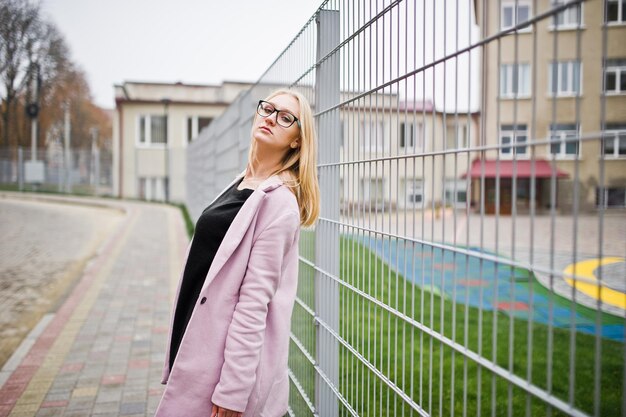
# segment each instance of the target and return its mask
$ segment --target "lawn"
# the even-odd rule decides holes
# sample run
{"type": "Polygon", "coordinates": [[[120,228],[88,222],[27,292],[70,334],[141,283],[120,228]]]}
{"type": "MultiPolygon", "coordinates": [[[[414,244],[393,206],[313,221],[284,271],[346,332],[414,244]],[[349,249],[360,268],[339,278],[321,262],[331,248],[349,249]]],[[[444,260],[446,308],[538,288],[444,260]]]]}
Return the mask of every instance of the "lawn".
{"type": "MultiPolygon", "coordinates": [[[[481,310],[441,297],[434,287],[414,285],[383,262],[371,251],[350,238],[340,237],[340,277],[347,283],[413,320],[478,354],[504,371],[549,392],[555,397],[593,416],[597,407],[599,416],[621,415],[624,369],[624,345],[618,342],[535,323],[515,318],[504,312],[481,310]],[[594,400],[596,386],[599,394],[599,403],[594,400]]],[[[494,373],[491,365],[481,366],[464,354],[465,350],[454,350],[411,323],[387,311],[383,307],[343,286],[339,286],[340,304],[339,335],[363,356],[362,361],[341,344],[339,350],[339,391],[359,416],[419,416],[389,385],[403,392],[430,415],[461,416],[503,416],[568,415],[556,409],[549,409],[545,399],[531,395],[494,373]],[[378,371],[373,372],[362,362],[366,361],[378,371]],[[388,378],[388,385],[379,377],[378,372],[388,378]]],[[[310,316],[301,305],[295,304],[292,331],[311,355],[315,358],[316,329],[310,316]]],[[[314,369],[292,341],[290,363],[292,371],[311,400],[315,398],[314,369]]],[[[301,262],[298,295],[304,304],[314,309],[314,270],[301,262]]],[[[300,244],[301,256],[313,260],[314,233],[302,231],[300,244]]],[[[298,416],[311,414],[292,383],[291,407],[298,416]]],[[[529,282],[537,292],[547,292],[535,280],[529,282]]],[[[603,315],[595,318],[602,322],[615,322],[615,318],[603,315]]],[[[340,404],[340,415],[350,415],[346,407],[340,404]]],[[[462,279],[464,270],[455,273],[462,279]]],[[[429,248],[424,248],[425,257],[429,248]]]]}

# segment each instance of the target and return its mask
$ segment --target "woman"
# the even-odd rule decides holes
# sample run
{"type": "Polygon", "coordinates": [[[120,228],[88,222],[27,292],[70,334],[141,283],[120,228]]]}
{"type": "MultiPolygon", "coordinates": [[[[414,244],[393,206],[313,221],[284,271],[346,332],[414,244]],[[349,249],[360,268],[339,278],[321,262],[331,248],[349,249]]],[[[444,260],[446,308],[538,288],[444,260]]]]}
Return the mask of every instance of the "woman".
{"type": "Polygon", "coordinates": [[[286,414],[289,394],[288,363],[290,320],[297,287],[299,226],[314,224],[319,212],[319,190],[316,171],[316,142],[311,109],[306,99],[299,93],[288,90],[279,90],[259,102],[253,124],[248,166],[208,206],[198,220],[193,238],[187,250],[186,262],[177,293],[162,382],[167,385],[156,413],[157,417],[250,417],[255,416],[278,417],[286,414]]]}

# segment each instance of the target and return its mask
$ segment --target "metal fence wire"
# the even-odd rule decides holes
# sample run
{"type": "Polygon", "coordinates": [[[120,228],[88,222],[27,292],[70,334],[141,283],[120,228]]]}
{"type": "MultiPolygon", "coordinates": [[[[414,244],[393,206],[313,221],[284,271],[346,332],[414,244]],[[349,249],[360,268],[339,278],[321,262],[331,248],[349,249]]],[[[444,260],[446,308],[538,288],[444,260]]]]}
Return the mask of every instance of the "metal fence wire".
{"type": "Polygon", "coordinates": [[[44,148],[40,148],[33,152],[32,148],[19,147],[14,149],[8,148],[0,149],[0,184],[3,188],[24,191],[36,191],[66,193],[74,193],[92,195],[112,195],[112,152],[106,149],[101,150],[97,148],[87,149],[66,149],[58,143],[51,143],[44,148]]]}
{"type": "Polygon", "coordinates": [[[321,216],[315,228],[301,230],[299,289],[293,315],[290,352],[290,416],[626,416],[624,324],[626,316],[626,2],[622,0],[592,1],[505,0],[497,1],[330,1],[325,2],[251,89],[244,94],[188,147],[188,207],[196,219],[208,200],[246,165],[251,122],[257,101],[276,88],[287,86],[303,92],[313,104],[319,141],[318,168],[321,191],[321,216]]]}

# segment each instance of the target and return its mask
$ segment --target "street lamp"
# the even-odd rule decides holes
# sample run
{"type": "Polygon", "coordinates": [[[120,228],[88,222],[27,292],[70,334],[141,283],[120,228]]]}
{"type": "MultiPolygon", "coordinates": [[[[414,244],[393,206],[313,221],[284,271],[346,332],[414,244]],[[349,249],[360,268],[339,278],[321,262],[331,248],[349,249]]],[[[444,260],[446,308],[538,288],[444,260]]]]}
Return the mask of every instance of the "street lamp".
{"type": "Polygon", "coordinates": [[[168,143],[169,140],[168,135],[168,115],[169,105],[172,101],[168,98],[162,98],[161,101],[164,106],[164,138],[165,142],[164,157],[165,158],[164,165],[165,169],[164,180],[164,186],[165,202],[169,202],[169,166],[168,143]]]}

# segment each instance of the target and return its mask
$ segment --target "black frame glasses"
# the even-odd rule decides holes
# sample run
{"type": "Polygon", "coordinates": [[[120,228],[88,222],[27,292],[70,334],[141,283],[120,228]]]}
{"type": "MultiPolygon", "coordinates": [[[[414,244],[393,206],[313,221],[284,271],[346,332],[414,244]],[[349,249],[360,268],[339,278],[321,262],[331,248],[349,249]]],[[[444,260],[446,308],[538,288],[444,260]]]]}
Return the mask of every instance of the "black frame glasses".
{"type": "Polygon", "coordinates": [[[257,108],[257,114],[264,118],[272,116],[275,113],[277,113],[276,123],[280,126],[286,128],[291,127],[295,123],[297,123],[298,127],[301,128],[301,124],[299,119],[289,111],[277,109],[272,103],[263,100],[259,100],[257,108]],[[293,117],[293,121],[287,125],[281,123],[281,113],[286,114],[293,117]],[[274,110],[267,114],[262,113],[263,103],[268,105],[274,110]]]}

